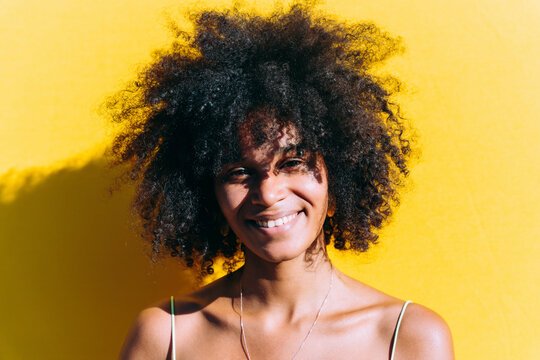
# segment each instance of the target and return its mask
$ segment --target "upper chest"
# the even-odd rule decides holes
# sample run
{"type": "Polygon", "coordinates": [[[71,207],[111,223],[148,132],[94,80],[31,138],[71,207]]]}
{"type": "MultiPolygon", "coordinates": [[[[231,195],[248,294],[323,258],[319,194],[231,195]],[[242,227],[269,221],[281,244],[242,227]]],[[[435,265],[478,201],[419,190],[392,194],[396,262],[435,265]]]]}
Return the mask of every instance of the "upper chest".
{"type": "MultiPolygon", "coordinates": [[[[381,315],[370,313],[355,313],[338,316],[322,318],[311,328],[311,322],[302,322],[270,329],[252,319],[247,319],[244,324],[244,334],[251,360],[277,360],[292,359],[297,352],[295,359],[299,360],[308,359],[312,360],[323,359],[388,359],[393,329],[387,326],[381,326],[381,315]]],[[[190,333],[186,334],[182,331],[178,332],[176,337],[177,359],[212,359],[218,357],[222,359],[249,359],[246,355],[246,348],[243,344],[239,316],[220,317],[207,315],[200,318],[196,326],[192,326],[190,333]]]]}

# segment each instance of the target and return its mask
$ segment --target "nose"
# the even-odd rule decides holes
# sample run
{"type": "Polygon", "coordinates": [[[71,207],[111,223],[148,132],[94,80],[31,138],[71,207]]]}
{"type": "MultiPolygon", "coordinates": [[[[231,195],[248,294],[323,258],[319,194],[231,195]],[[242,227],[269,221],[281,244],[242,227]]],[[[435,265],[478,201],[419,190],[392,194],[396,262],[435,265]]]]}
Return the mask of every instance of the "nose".
{"type": "Polygon", "coordinates": [[[253,185],[252,192],[252,203],[260,206],[269,207],[280,201],[284,199],[286,195],[286,182],[282,177],[271,174],[267,174],[263,177],[253,185]]]}

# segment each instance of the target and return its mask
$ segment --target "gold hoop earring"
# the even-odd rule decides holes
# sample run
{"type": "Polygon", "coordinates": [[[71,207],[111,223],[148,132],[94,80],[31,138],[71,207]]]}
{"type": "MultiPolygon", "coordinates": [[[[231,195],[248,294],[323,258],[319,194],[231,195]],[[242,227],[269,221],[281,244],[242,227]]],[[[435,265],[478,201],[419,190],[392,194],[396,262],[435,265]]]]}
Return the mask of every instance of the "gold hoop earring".
{"type": "Polygon", "coordinates": [[[334,216],[336,209],[336,205],[333,196],[329,196],[328,202],[327,217],[331,218],[334,216]]]}
{"type": "Polygon", "coordinates": [[[229,228],[230,230],[228,223],[225,222],[222,226],[221,224],[220,231],[221,235],[224,237],[228,236],[229,232],[229,228]]]}

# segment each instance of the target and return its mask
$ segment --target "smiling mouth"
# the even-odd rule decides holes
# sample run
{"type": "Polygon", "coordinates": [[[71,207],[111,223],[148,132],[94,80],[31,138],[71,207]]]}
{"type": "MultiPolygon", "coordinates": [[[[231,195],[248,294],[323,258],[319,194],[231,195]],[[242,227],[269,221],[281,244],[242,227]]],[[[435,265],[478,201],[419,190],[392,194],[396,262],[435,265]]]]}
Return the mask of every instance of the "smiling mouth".
{"type": "Polygon", "coordinates": [[[298,214],[299,213],[294,213],[294,214],[271,220],[264,221],[262,220],[256,220],[254,221],[257,226],[261,228],[269,228],[278,227],[283,225],[293,220],[298,214]]]}

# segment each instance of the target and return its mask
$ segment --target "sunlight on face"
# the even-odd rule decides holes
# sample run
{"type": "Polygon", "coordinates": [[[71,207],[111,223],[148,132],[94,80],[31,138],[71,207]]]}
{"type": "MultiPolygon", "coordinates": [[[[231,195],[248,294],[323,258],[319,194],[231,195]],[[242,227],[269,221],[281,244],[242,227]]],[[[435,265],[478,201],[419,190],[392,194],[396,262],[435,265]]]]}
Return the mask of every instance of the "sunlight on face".
{"type": "Polygon", "coordinates": [[[289,126],[283,130],[275,141],[265,143],[257,147],[252,136],[240,133],[242,141],[240,145],[242,158],[240,161],[225,165],[216,180],[216,195],[220,208],[232,229],[249,251],[265,261],[278,262],[293,259],[304,254],[314,241],[320,238],[327,211],[328,197],[327,171],[322,157],[305,151],[299,145],[295,131],[289,126]]]}

